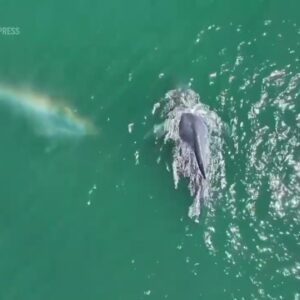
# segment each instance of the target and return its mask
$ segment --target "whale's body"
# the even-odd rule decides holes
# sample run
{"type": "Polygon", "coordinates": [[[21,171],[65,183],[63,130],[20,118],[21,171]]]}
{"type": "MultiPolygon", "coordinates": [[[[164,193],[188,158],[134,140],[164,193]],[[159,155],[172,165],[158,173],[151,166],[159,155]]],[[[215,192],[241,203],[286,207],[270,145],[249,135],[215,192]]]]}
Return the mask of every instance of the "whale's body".
{"type": "Polygon", "coordinates": [[[206,158],[208,151],[208,130],[206,125],[204,121],[201,116],[190,113],[183,113],[180,120],[179,125],[179,135],[182,141],[186,142],[194,153],[196,158],[197,164],[202,177],[206,180],[206,169],[207,167],[206,158]]]}
{"type": "Polygon", "coordinates": [[[172,169],[175,188],[178,188],[178,184],[181,178],[185,178],[191,195],[193,198],[193,202],[189,209],[189,217],[193,218],[197,221],[201,211],[201,205],[206,203],[213,198],[212,195],[219,190],[219,182],[224,185],[224,177],[225,171],[222,150],[222,122],[215,112],[211,111],[208,106],[200,101],[200,97],[197,93],[190,89],[178,89],[169,91],[161,102],[155,104],[153,108],[152,114],[157,112],[164,121],[160,124],[154,126],[154,133],[157,139],[164,137],[164,143],[162,147],[169,142],[173,145],[172,152],[172,169]]]}

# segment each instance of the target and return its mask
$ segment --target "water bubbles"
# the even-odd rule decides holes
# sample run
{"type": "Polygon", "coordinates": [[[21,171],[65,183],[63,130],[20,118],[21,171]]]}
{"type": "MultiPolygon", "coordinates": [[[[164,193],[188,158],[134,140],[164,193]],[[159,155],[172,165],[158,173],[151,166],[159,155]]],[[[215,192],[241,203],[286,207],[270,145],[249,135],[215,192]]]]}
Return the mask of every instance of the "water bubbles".
{"type": "Polygon", "coordinates": [[[90,206],[91,204],[91,198],[93,194],[97,189],[97,185],[95,183],[90,190],[88,192],[89,200],[88,198],[87,205],[90,206]]]}
{"type": "Polygon", "coordinates": [[[95,183],[92,188],[89,190],[88,194],[91,195],[92,195],[97,188],[97,186],[95,183]]]}
{"type": "Polygon", "coordinates": [[[133,78],[133,74],[131,73],[129,73],[128,76],[128,82],[131,82],[133,78]]]}
{"type": "Polygon", "coordinates": [[[197,35],[195,42],[195,44],[199,44],[202,39],[203,35],[205,31],[203,30],[201,30],[197,35]]]}
{"type": "Polygon", "coordinates": [[[238,66],[243,62],[244,58],[240,55],[238,55],[235,62],[235,66],[237,67],[238,66]]]}
{"type": "Polygon", "coordinates": [[[158,102],[154,104],[152,111],[152,115],[154,115],[156,111],[160,106],[160,103],[158,102]]]}
{"type": "Polygon", "coordinates": [[[191,87],[194,81],[194,78],[190,78],[189,83],[188,81],[188,86],[191,87]]]}
{"type": "Polygon", "coordinates": [[[210,226],[209,226],[204,233],[204,242],[206,246],[210,252],[210,253],[214,253],[216,252],[213,242],[213,235],[215,232],[215,231],[214,227],[210,226]]]}
{"type": "Polygon", "coordinates": [[[272,22],[271,20],[265,20],[264,23],[265,26],[269,26],[272,22]]]}
{"type": "Polygon", "coordinates": [[[182,250],[183,246],[180,244],[181,245],[177,245],[176,249],[178,250],[182,250]]]}
{"type": "Polygon", "coordinates": [[[134,154],[135,160],[135,165],[138,165],[139,163],[139,152],[137,149],[134,154]]]}
{"type": "Polygon", "coordinates": [[[132,133],[133,128],[134,124],[135,123],[129,123],[128,126],[128,132],[131,133],[132,133]]]}
{"type": "Polygon", "coordinates": [[[217,74],[215,71],[213,74],[212,72],[209,76],[209,84],[212,85],[215,83],[215,80],[217,76],[217,74]]]}

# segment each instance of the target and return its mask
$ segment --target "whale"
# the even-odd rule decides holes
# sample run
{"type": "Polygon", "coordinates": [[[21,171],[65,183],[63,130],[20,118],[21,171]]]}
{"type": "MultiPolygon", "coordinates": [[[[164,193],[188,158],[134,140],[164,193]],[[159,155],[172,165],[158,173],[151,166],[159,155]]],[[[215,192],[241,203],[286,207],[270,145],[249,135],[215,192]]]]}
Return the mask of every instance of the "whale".
{"type": "Polygon", "coordinates": [[[208,129],[206,124],[202,117],[193,113],[182,113],[179,124],[179,135],[181,140],[188,145],[194,154],[198,165],[199,171],[203,179],[206,179],[207,177],[206,171],[207,167],[206,157],[208,152],[208,129]]]}
{"type": "MultiPolygon", "coordinates": [[[[222,187],[224,185],[223,176],[225,176],[225,168],[222,148],[223,144],[222,131],[223,133],[223,123],[219,116],[206,105],[200,101],[200,96],[194,91],[190,89],[176,89],[168,91],[162,99],[153,106],[152,113],[155,117],[155,121],[159,120],[152,129],[152,133],[155,138],[155,144],[160,146],[159,151],[165,150],[172,155],[171,160],[173,177],[175,189],[178,189],[180,180],[184,178],[193,201],[188,210],[188,216],[198,223],[203,205],[214,199],[213,194],[219,191],[219,186],[217,183],[221,180],[222,187]]],[[[161,162],[161,155],[158,156],[157,163],[161,162]]],[[[169,164],[166,163],[167,171],[170,171],[169,164]]]]}

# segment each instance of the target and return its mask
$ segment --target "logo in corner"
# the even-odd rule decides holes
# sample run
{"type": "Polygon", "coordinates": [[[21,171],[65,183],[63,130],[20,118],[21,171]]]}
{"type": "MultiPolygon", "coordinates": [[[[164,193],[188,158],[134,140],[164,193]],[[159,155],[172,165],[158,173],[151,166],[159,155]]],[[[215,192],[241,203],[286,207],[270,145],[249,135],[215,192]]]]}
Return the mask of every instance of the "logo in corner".
{"type": "Polygon", "coordinates": [[[8,27],[0,26],[0,36],[17,36],[21,34],[21,30],[20,27],[8,27]]]}

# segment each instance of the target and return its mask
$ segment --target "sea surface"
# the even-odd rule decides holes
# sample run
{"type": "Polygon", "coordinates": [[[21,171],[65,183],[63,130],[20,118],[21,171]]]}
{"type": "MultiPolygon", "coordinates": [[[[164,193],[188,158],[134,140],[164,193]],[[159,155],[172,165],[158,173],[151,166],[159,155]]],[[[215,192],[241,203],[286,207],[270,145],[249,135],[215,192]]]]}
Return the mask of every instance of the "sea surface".
{"type": "Polygon", "coordinates": [[[63,300],[208,299],[300,299],[300,0],[227,0],[156,0],[128,1],[114,0],[34,1],[0,0],[0,300],[63,300]],[[213,192],[201,211],[198,224],[187,215],[193,200],[185,180],[181,180],[176,190],[172,170],[173,156],[172,145],[153,137],[153,129],[159,120],[152,114],[153,106],[164,98],[167,91],[189,87],[199,95],[201,103],[218,116],[222,125],[219,134],[219,158],[220,172],[213,179],[213,192]]]}

